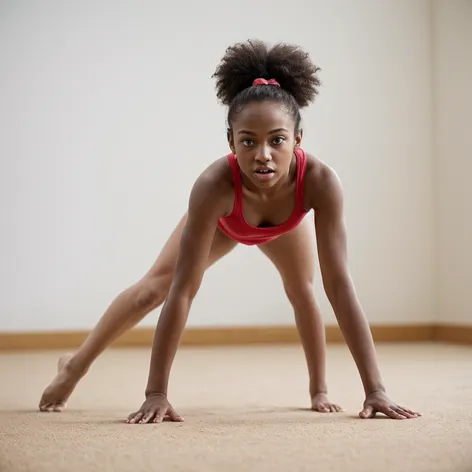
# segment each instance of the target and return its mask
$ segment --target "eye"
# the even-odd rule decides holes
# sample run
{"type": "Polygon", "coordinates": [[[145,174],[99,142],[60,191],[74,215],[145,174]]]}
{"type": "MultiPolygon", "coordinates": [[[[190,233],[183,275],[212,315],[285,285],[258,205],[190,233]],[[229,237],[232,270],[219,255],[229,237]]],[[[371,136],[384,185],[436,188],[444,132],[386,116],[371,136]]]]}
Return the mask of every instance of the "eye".
{"type": "Polygon", "coordinates": [[[246,139],[241,142],[246,146],[251,146],[253,143],[253,141],[249,139],[246,139]]]}
{"type": "Polygon", "coordinates": [[[274,138],[274,144],[278,145],[282,144],[285,140],[285,137],[281,136],[274,138]]]}

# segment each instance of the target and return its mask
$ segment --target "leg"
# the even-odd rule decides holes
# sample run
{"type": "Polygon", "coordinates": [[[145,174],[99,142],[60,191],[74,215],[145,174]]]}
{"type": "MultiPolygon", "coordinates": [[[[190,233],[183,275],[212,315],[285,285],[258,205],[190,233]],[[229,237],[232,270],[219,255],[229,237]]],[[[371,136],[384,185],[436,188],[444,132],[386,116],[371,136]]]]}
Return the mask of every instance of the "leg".
{"type": "Polygon", "coordinates": [[[318,411],[341,411],[340,407],[331,403],[327,400],[325,337],[325,330],[320,311],[314,295],[313,282],[315,265],[315,250],[313,242],[313,224],[307,217],[297,228],[273,241],[259,246],[261,250],[273,263],[281,275],[286,293],[294,310],[295,320],[307,361],[310,381],[310,394],[312,401],[312,408],[318,411]]]}
{"type": "MultiPolygon", "coordinates": [[[[93,330],[84,342],[73,355],[64,356],[59,360],[58,373],[52,383],[45,389],[38,407],[43,411],[62,411],[65,406],[65,402],[72,392],[79,380],[87,371],[95,359],[114,341],[125,332],[133,327],[149,313],[163,303],[170,287],[179,249],[181,233],[186,221],[186,214],[174,230],[150,270],[135,284],[127,288],[114,299],[93,330]]],[[[237,243],[218,230],[216,230],[208,262],[208,267],[232,250],[237,243]]]]}

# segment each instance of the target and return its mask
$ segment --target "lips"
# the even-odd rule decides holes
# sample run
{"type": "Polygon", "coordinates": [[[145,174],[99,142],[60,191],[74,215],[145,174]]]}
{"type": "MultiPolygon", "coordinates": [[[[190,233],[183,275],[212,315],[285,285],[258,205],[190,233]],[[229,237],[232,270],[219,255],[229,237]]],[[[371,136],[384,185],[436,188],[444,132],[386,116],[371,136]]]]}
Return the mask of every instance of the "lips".
{"type": "Polygon", "coordinates": [[[268,167],[260,167],[256,169],[255,172],[259,174],[264,174],[273,173],[274,171],[274,170],[268,167]]]}
{"type": "Polygon", "coordinates": [[[272,169],[268,167],[258,167],[254,172],[255,177],[260,181],[267,181],[271,180],[274,176],[276,172],[272,169]]]}

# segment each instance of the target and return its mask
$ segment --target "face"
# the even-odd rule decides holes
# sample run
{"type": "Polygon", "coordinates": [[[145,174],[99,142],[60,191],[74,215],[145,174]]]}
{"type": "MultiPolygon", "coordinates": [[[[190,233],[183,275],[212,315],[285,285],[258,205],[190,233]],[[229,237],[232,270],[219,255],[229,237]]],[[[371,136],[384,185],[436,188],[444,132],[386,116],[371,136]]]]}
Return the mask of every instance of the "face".
{"type": "Polygon", "coordinates": [[[240,168],[246,179],[247,183],[260,189],[273,187],[288,176],[293,157],[294,150],[300,146],[302,135],[301,131],[295,136],[295,121],[280,104],[272,102],[254,102],[246,105],[242,111],[238,113],[231,124],[232,132],[228,137],[231,150],[237,157],[240,168]]]}

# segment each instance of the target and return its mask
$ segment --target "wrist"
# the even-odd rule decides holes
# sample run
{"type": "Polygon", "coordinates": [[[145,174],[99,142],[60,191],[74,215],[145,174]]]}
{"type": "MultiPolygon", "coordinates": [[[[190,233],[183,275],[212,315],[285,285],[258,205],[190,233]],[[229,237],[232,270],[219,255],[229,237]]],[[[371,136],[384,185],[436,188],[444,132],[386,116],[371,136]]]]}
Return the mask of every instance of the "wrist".
{"type": "Polygon", "coordinates": [[[146,399],[150,397],[160,396],[167,397],[167,393],[166,392],[150,390],[146,389],[145,392],[145,397],[146,399]]]}
{"type": "Polygon", "coordinates": [[[375,384],[367,386],[364,390],[365,390],[365,394],[366,396],[378,393],[386,393],[386,389],[384,385],[380,383],[376,384],[375,384]]]}
{"type": "Polygon", "coordinates": [[[145,391],[145,395],[146,397],[154,395],[160,395],[167,396],[167,386],[161,384],[155,383],[154,384],[150,383],[146,387],[145,391]]]}

